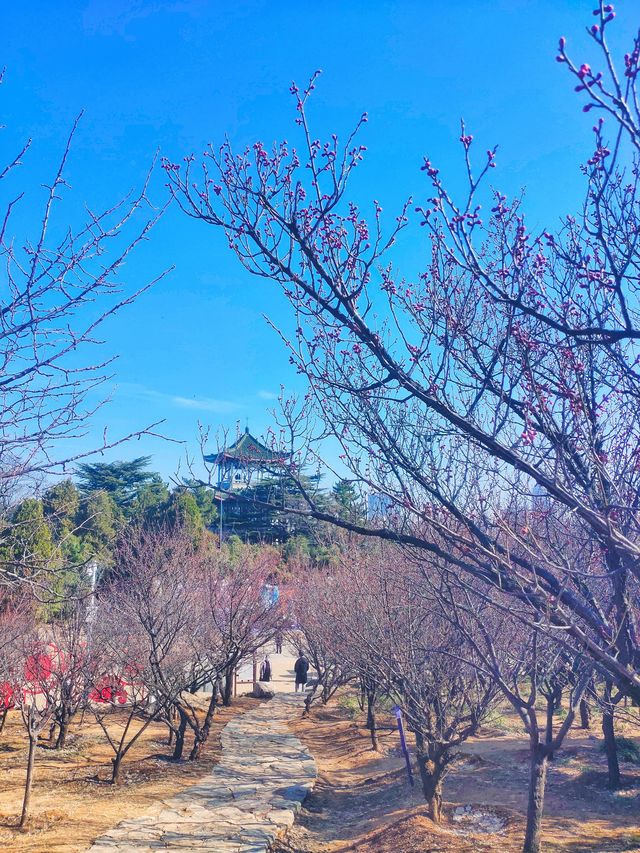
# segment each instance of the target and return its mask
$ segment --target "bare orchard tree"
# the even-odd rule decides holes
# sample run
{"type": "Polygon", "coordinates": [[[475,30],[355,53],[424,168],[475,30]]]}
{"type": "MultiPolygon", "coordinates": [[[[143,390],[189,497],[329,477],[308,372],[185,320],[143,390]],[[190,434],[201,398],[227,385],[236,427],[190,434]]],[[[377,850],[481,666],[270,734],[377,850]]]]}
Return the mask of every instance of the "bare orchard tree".
{"type": "Polygon", "coordinates": [[[464,641],[457,653],[455,665],[459,656],[492,681],[519,716],[529,740],[531,770],[528,795],[527,819],[523,853],[540,853],[542,824],[548,764],[561,747],[573,723],[581,701],[593,677],[593,664],[580,648],[576,648],[569,642],[558,643],[545,632],[542,614],[529,622],[526,608],[520,613],[514,612],[513,601],[490,586],[475,583],[472,587],[446,571],[436,572],[431,564],[420,570],[424,581],[419,592],[456,631],[464,641]],[[557,715],[564,693],[568,693],[568,704],[565,717],[558,723],[557,715]]]}
{"type": "Polygon", "coordinates": [[[55,749],[65,748],[71,722],[77,713],[86,709],[96,667],[100,656],[91,640],[90,610],[87,599],[80,598],[66,602],[63,611],[48,624],[42,628],[49,640],[51,647],[56,650],[50,681],[56,696],[53,718],[53,729],[57,728],[55,749]]]}
{"type": "Polygon", "coordinates": [[[377,635],[372,638],[370,628],[357,638],[363,643],[370,643],[378,653],[376,675],[403,711],[416,740],[417,760],[423,790],[431,818],[437,823],[441,819],[443,782],[461,744],[477,733],[487,714],[497,701],[498,689],[491,675],[476,666],[475,655],[468,654],[463,636],[420,593],[423,583],[421,575],[400,551],[388,549],[379,562],[366,561],[350,568],[357,571],[361,585],[373,586],[380,600],[379,617],[375,624],[377,635]]]}
{"type": "Polygon", "coordinates": [[[283,143],[267,149],[262,143],[235,154],[229,142],[208,149],[197,172],[193,156],[183,165],[164,163],[172,192],[187,215],[225,230],[230,247],[250,272],[281,285],[294,311],[296,332],[288,344],[292,364],[308,379],[306,443],[332,436],[340,443],[350,478],[378,496],[383,521],[355,522],[320,508],[309,493],[307,511],[315,517],[428,551],[453,570],[489,580],[545,620],[550,628],[582,646],[621,689],[640,697],[640,648],[637,631],[640,555],[638,496],[640,492],[640,405],[638,278],[640,116],[637,86],[640,58],[640,36],[634,40],[620,70],[616,68],[606,39],[614,14],[600,2],[590,32],[594,56],[593,64],[572,62],[562,38],[558,59],[576,80],[587,111],[596,116],[591,154],[584,165],[585,201],[581,211],[567,215],[558,230],[529,231],[522,201],[495,190],[496,148],[476,155],[474,139],[463,126],[460,141],[467,190],[458,201],[448,191],[437,168],[425,158],[423,202],[408,201],[389,231],[383,230],[381,205],[376,201],[369,219],[347,196],[349,181],[366,150],[356,138],[367,115],[343,145],[334,134],[323,143],[308,123],[307,108],[316,77],[303,92],[293,85],[301,150],[283,143]],[[587,566],[549,552],[521,521],[536,503],[577,536],[591,556],[587,566]],[[407,281],[392,265],[392,247],[407,228],[412,208],[427,239],[423,272],[407,281]]]}
{"type": "Polygon", "coordinates": [[[360,691],[360,703],[367,716],[366,725],[369,730],[373,751],[378,749],[376,705],[386,689],[386,683],[379,678],[384,650],[378,643],[382,622],[387,622],[377,576],[370,582],[369,572],[375,573],[380,554],[378,546],[371,547],[354,539],[349,550],[332,566],[305,566],[298,570],[295,580],[293,595],[299,632],[294,634],[292,640],[299,643],[302,636],[302,646],[317,673],[317,683],[306,697],[306,705],[310,706],[319,689],[322,702],[326,703],[340,686],[357,680],[360,691]]]}
{"type": "Polygon", "coordinates": [[[100,653],[89,695],[89,706],[109,745],[113,751],[111,779],[111,784],[118,785],[122,783],[122,764],[125,757],[150,725],[159,718],[165,709],[163,704],[156,702],[154,695],[149,691],[148,684],[153,682],[154,674],[148,662],[148,647],[138,625],[122,618],[118,596],[105,595],[101,598],[96,615],[96,624],[92,639],[100,653]]]}
{"type": "Polygon", "coordinates": [[[248,660],[279,633],[284,627],[284,614],[279,601],[274,601],[269,591],[268,582],[278,565],[279,557],[274,549],[267,547],[243,545],[233,554],[227,547],[209,555],[205,581],[207,637],[222,644],[217,651],[213,648],[211,653],[220,656],[223,662],[222,674],[224,683],[222,700],[225,706],[231,705],[234,673],[241,663],[248,660]]]}
{"type": "Polygon", "coordinates": [[[153,702],[155,716],[160,716],[175,733],[174,759],[181,759],[187,725],[198,727],[197,711],[189,700],[188,691],[195,678],[195,661],[192,655],[191,638],[197,627],[196,591],[205,557],[202,547],[194,543],[193,535],[184,527],[176,526],[139,524],[125,530],[117,544],[112,586],[108,594],[119,610],[119,618],[137,637],[139,679],[153,702]],[[173,723],[175,709],[178,718],[177,725],[173,723]]]}
{"type": "Polygon", "coordinates": [[[358,672],[348,664],[348,658],[344,657],[339,640],[339,627],[336,621],[342,597],[347,591],[333,569],[303,564],[298,566],[292,585],[290,606],[292,627],[289,633],[290,643],[304,653],[315,675],[311,688],[305,692],[304,713],[308,714],[315,699],[320,698],[322,704],[326,704],[339,688],[355,678],[358,672]]]}
{"type": "MultiPolygon", "coordinates": [[[[21,173],[32,148],[32,140],[16,145],[0,169],[0,254],[2,258],[2,297],[0,305],[0,492],[6,504],[30,479],[64,471],[69,464],[89,453],[79,451],[72,441],[87,434],[87,419],[100,407],[100,389],[111,376],[113,357],[99,353],[99,337],[102,324],[153,285],[154,281],[127,285],[122,278],[123,266],[140,243],[146,240],[165,207],[155,209],[148,197],[149,174],[138,193],[131,193],[104,210],[85,207],[76,227],[61,222],[61,209],[69,187],[65,174],[80,119],[78,115],[39,203],[26,188],[21,173]],[[18,212],[29,211],[25,224],[18,224],[18,212]]],[[[119,444],[124,438],[111,438],[106,431],[95,452],[119,444]]]]}
{"type": "Polygon", "coordinates": [[[24,828],[30,816],[31,799],[35,767],[36,749],[43,730],[52,719],[59,699],[59,684],[53,674],[55,668],[60,666],[58,650],[43,637],[33,611],[23,622],[22,631],[4,651],[4,667],[8,674],[5,684],[5,695],[10,694],[14,706],[18,710],[28,738],[28,747],[24,794],[19,826],[24,828]]]}

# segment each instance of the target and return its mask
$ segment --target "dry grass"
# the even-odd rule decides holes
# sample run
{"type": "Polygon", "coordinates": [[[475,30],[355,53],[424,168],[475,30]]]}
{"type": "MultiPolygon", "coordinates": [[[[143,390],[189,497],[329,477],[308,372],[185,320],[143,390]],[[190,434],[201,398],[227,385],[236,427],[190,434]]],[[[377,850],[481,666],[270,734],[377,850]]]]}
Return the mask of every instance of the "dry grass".
{"type": "MultiPolygon", "coordinates": [[[[408,786],[393,721],[386,719],[379,754],[373,753],[360,717],[354,720],[349,708],[339,701],[313,710],[311,718],[298,720],[293,728],[314,754],[319,766],[318,782],[280,853],[348,853],[513,853],[522,848],[528,767],[527,742],[507,709],[479,736],[464,746],[461,757],[445,781],[445,819],[439,828],[428,819],[419,789],[408,786]],[[461,835],[462,825],[452,820],[456,806],[473,805],[474,810],[496,815],[505,825],[500,833],[461,835]]],[[[640,851],[640,767],[622,763],[625,788],[617,793],[606,788],[606,764],[600,748],[598,721],[594,721],[592,733],[573,731],[550,769],[544,825],[545,849],[549,853],[591,853],[610,851],[640,851]]],[[[625,725],[625,735],[639,737],[640,725],[625,725]]]]}
{"type": "Polygon", "coordinates": [[[87,849],[96,837],[122,820],[140,815],[156,800],[168,797],[207,774],[220,757],[220,731],[233,716],[256,705],[256,700],[241,696],[229,709],[220,709],[216,714],[210,737],[200,761],[175,763],[168,760],[172,749],[166,745],[167,728],[159,724],[151,724],[125,758],[123,765],[123,784],[116,787],[109,784],[112,751],[99,728],[89,716],[72,726],[67,748],[59,751],[50,749],[45,741],[38,749],[32,803],[32,817],[25,831],[20,831],[16,826],[21,807],[27,750],[24,731],[17,715],[10,715],[4,731],[0,736],[0,849],[26,853],[70,853],[87,849]]]}
{"type": "MultiPolygon", "coordinates": [[[[292,727],[316,756],[320,777],[281,853],[438,853],[509,853],[520,850],[524,827],[527,773],[527,744],[508,710],[496,716],[480,737],[467,744],[445,784],[446,815],[442,827],[435,827],[428,818],[418,788],[409,789],[392,719],[386,719],[380,735],[381,751],[373,754],[361,717],[352,718],[353,702],[314,709],[311,718],[297,720],[292,727]],[[460,834],[461,825],[452,820],[454,809],[463,804],[497,815],[504,823],[503,831],[494,835],[460,834]]],[[[90,720],[74,725],[67,749],[54,752],[46,743],[38,749],[32,820],[24,833],[15,828],[21,804],[27,745],[17,716],[10,718],[0,740],[0,850],[57,853],[85,850],[97,836],[121,820],[141,815],[155,800],[167,798],[208,773],[220,755],[220,730],[234,715],[255,705],[256,700],[241,697],[231,709],[221,709],[201,761],[172,764],[164,726],[151,725],[124,761],[122,786],[109,785],[111,751],[98,727],[90,720]]],[[[545,822],[545,848],[548,853],[594,853],[598,851],[640,851],[640,768],[623,763],[624,790],[614,793],[606,789],[606,764],[599,748],[598,723],[594,721],[593,734],[573,731],[550,771],[545,822]]],[[[636,738],[640,733],[637,723],[626,723],[623,734],[636,738]]]]}

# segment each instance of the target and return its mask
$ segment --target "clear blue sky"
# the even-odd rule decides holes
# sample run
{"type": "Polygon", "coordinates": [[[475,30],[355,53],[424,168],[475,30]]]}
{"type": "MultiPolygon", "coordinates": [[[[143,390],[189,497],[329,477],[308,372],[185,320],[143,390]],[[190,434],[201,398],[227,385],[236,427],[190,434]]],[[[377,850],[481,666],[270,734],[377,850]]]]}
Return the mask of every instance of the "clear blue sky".
{"type": "MultiPolygon", "coordinates": [[[[463,0],[408,2],[219,2],[212,0],[105,0],[2,3],[2,63],[8,68],[0,96],[3,156],[20,138],[32,135],[35,141],[28,165],[41,180],[60,152],[71,121],[82,107],[86,110],[69,165],[74,203],[99,206],[140,182],[157,148],[173,160],[227,134],[236,146],[294,136],[290,81],[304,82],[317,67],[324,71],[313,102],[312,117],[319,136],[346,131],[365,109],[370,114],[363,141],[369,150],[353,191],[359,201],[378,199],[391,217],[405,196],[428,190],[419,167],[426,153],[456,185],[460,170],[458,138],[460,116],[483,148],[500,143],[495,185],[512,193],[526,186],[530,224],[555,223],[560,213],[576,208],[581,192],[579,165],[589,153],[591,117],[583,115],[567,74],[554,60],[558,37],[565,34],[576,57],[588,57],[584,28],[591,20],[592,0],[463,0]]],[[[245,273],[225,248],[221,235],[181,217],[176,209],[166,216],[149,241],[125,269],[128,285],[135,288],[172,263],[176,271],[109,325],[106,349],[119,355],[113,401],[94,421],[97,434],[107,423],[113,435],[141,427],[148,421],[166,417],[165,432],[194,446],[198,421],[235,430],[236,420],[259,435],[270,423],[269,409],[281,383],[296,388],[286,353],[261,316],[264,311],[286,328],[290,325],[287,307],[276,288],[245,273]]],[[[149,453],[164,476],[176,469],[179,447],[145,439],[115,454],[123,458],[149,453]]],[[[625,49],[640,18],[635,0],[618,4],[613,44],[625,49]]],[[[412,268],[426,250],[423,232],[413,226],[400,248],[412,268]]],[[[164,191],[160,174],[153,191],[160,202],[164,191]]]]}

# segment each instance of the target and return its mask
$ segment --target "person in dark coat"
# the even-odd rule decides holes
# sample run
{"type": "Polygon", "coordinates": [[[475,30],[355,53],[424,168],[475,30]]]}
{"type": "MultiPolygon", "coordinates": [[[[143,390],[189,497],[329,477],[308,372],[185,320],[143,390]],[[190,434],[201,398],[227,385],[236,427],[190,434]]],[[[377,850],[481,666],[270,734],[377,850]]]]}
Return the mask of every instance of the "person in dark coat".
{"type": "Polygon", "coordinates": [[[307,675],[309,667],[309,663],[301,650],[300,649],[298,657],[294,665],[295,679],[295,692],[299,691],[304,692],[307,681],[307,675]]]}
{"type": "Polygon", "coordinates": [[[261,665],[260,672],[260,681],[267,682],[271,680],[272,673],[270,660],[268,655],[266,655],[261,665]]]}

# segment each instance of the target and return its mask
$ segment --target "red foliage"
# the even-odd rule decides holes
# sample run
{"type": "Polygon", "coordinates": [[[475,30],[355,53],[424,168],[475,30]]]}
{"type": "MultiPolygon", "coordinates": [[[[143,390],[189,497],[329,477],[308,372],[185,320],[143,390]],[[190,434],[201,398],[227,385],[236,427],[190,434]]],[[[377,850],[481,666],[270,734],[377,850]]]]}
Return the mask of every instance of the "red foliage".
{"type": "Polygon", "coordinates": [[[127,684],[121,677],[114,675],[103,676],[89,694],[90,701],[105,704],[112,703],[125,704],[128,697],[127,684]]]}
{"type": "Polygon", "coordinates": [[[14,690],[12,685],[8,681],[0,682],[0,710],[4,711],[13,708],[15,704],[14,699],[14,690]]]}
{"type": "Polygon", "coordinates": [[[28,656],[25,663],[24,674],[25,680],[30,686],[31,691],[50,678],[54,669],[52,658],[48,655],[40,652],[37,652],[28,656]]]}

